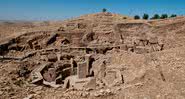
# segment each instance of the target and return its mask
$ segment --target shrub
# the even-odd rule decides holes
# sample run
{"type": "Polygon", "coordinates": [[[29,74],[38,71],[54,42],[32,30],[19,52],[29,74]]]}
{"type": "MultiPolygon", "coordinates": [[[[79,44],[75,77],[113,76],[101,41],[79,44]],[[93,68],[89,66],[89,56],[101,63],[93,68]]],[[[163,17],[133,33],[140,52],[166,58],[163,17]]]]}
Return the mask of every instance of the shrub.
{"type": "Polygon", "coordinates": [[[149,17],[149,15],[148,14],[144,14],[143,17],[143,19],[147,20],[149,17]]]}
{"type": "Polygon", "coordinates": [[[140,16],[139,15],[135,15],[134,18],[135,19],[140,19],[140,16]]]}
{"type": "Polygon", "coordinates": [[[123,19],[127,19],[127,17],[123,17],[123,19]]]}
{"type": "Polygon", "coordinates": [[[169,17],[174,18],[172,17],[177,17],[177,15],[175,14],[173,14],[169,17]]]}
{"type": "Polygon", "coordinates": [[[160,16],[157,14],[156,14],[150,19],[160,19],[160,16]]]}
{"type": "Polygon", "coordinates": [[[162,14],[160,18],[163,19],[169,18],[168,17],[168,15],[166,14],[162,14]]]}
{"type": "Polygon", "coordinates": [[[108,9],[104,8],[103,7],[102,12],[107,12],[107,10],[108,9]]]}

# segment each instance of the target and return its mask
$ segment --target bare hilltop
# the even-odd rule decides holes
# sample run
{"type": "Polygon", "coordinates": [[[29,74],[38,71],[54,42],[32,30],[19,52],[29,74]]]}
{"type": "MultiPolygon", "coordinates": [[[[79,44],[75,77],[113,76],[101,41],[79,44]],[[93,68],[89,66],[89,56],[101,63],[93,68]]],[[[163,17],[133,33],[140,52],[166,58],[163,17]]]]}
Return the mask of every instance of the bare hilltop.
{"type": "Polygon", "coordinates": [[[85,98],[92,99],[185,99],[185,43],[185,17],[181,16],[177,17],[157,20],[136,20],[132,17],[106,12],[91,14],[85,15],[75,18],[62,21],[39,21],[29,22],[23,21],[17,22],[0,22],[0,99],[81,99],[85,98]]]}

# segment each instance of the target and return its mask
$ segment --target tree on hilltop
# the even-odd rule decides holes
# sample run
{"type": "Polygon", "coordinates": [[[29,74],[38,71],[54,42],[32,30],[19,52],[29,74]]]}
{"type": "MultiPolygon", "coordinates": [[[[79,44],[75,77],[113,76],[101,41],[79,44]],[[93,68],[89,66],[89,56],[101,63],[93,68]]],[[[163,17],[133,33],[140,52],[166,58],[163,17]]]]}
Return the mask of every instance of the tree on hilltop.
{"type": "Polygon", "coordinates": [[[107,10],[108,9],[104,8],[103,7],[102,12],[107,12],[107,10]]]}
{"type": "Polygon", "coordinates": [[[138,20],[136,19],[140,19],[140,16],[139,15],[135,15],[134,18],[134,19],[138,20]]]}
{"type": "Polygon", "coordinates": [[[177,17],[177,15],[175,14],[173,14],[169,17],[174,18],[172,17],[177,17]]]}
{"type": "Polygon", "coordinates": [[[148,14],[144,14],[143,17],[143,19],[147,20],[149,17],[149,15],[148,14]]]}
{"type": "Polygon", "coordinates": [[[163,19],[169,18],[168,17],[168,15],[166,14],[162,14],[160,18],[163,19]]]}
{"type": "Polygon", "coordinates": [[[150,19],[160,19],[160,16],[157,14],[156,14],[150,19]]]}

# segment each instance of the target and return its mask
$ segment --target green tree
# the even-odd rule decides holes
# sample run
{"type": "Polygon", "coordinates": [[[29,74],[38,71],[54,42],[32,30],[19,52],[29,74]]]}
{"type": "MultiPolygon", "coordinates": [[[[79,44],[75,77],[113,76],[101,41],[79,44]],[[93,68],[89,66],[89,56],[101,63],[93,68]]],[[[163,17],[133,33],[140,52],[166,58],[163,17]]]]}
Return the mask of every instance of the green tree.
{"type": "Polygon", "coordinates": [[[107,12],[107,10],[108,9],[104,8],[103,7],[102,12],[107,12]]]}
{"type": "Polygon", "coordinates": [[[143,17],[143,19],[147,20],[149,17],[149,15],[148,14],[144,14],[143,17]]]}
{"type": "Polygon", "coordinates": [[[139,15],[135,15],[134,18],[135,19],[140,19],[140,16],[139,15]]]}
{"type": "Polygon", "coordinates": [[[157,14],[156,14],[150,19],[160,19],[160,16],[157,14]]]}
{"type": "Polygon", "coordinates": [[[168,17],[168,15],[166,14],[162,14],[160,18],[163,19],[169,18],[168,17]]]}
{"type": "Polygon", "coordinates": [[[173,14],[169,17],[174,18],[172,17],[177,17],[177,15],[175,14],[173,14]]]}

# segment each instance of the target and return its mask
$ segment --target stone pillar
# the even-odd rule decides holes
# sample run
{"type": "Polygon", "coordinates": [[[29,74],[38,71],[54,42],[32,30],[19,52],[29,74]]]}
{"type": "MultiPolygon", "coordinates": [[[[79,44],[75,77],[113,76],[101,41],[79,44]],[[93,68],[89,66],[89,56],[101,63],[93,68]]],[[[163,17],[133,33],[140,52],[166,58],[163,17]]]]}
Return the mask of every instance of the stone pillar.
{"type": "Polygon", "coordinates": [[[78,78],[86,78],[88,74],[88,68],[86,60],[85,62],[80,62],[78,63],[77,72],[78,78]]]}
{"type": "Polygon", "coordinates": [[[61,55],[60,53],[57,53],[57,60],[60,61],[61,55]]]}
{"type": "Polygon", "coordinates": [[[90,73],[90,60],[91,54],[86,54],[85,56],[85,60],[87,64],[87,66],[88,76],[90,73]]]}
{"type": "Polygon", "coordinates": [[[72,58],[70,59],[71,69],[71,75],[74,75],[74,59],[72,58]]]}

